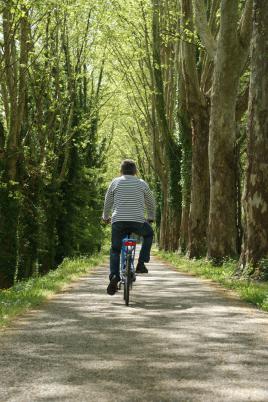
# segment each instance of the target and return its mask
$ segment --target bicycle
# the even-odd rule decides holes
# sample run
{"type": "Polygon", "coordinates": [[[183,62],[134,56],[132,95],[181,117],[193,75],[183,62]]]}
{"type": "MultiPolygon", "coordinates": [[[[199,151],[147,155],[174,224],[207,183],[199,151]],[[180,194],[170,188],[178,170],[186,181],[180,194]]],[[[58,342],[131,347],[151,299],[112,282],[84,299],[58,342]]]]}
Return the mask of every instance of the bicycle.
{"type": "Polygon", "coordinates": [[[119,290],[123,284],[124,288],[124,292],[123,295],[126,306],[130,305],[129,304],[130,289],[132,289],[133,283],[136,279],[135,274],[135,270],[134,263],[137,240],[130,238],[129,234],[128,237],[122,240],[121,257],[121,263],[120,267],[121,279],[119,286],[119,290]]]}

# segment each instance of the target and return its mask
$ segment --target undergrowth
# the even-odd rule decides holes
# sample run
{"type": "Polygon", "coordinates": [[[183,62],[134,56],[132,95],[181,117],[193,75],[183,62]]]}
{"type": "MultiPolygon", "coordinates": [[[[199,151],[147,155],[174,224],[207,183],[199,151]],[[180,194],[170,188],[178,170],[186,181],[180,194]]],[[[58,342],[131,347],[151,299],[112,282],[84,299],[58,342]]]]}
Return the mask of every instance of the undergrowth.
{"type": "Polygon", "coordinates": [[[44,276],[40,276],[16,283],[13,287],[7,290],[0,290],[0,327],[6,325],[11,319],[33,307],[37,306],[49,297],[63,289],[65,286],[77,278],[87,273],[106,258],[106,252],[88,257],[82,257],[74,259],[65,259],[61,265],[56,269],[50,272],[44,276]]]}
{"type": "Polygon", "coordinates": [[[231,260],[225,262],[221,267],[216,267],[211,263],[204,259],[191,260],[178,254],[154,250],[154,254],[159,257],[170,263],[180,271],[189,273],[215,281],[225,287],[236,291],[242,300],[252,303],[262,310],[268,311],[268,282],[259,282],[246,279],[239,279],[234,276],[237,262],[231,260]]]}

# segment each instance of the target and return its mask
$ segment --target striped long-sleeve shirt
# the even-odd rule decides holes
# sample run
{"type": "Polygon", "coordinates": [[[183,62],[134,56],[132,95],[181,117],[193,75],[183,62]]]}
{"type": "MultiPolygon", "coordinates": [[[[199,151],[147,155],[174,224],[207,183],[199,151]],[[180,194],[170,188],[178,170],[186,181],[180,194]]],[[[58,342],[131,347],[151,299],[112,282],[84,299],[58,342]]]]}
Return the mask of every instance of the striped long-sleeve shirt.
{"type": "Polygon", "coordinates": [[[155,220],[155,203],[153,195],[148,185],[144,180],[132,175],[122,175],[122,176],[114,179],[111,183],[106,193],[103,214],[103,219],[107,220],[111,215],[112,210],[112,223],[120,221],[145,222],[145,210],[147,210],[147,220],[155,220]]]}

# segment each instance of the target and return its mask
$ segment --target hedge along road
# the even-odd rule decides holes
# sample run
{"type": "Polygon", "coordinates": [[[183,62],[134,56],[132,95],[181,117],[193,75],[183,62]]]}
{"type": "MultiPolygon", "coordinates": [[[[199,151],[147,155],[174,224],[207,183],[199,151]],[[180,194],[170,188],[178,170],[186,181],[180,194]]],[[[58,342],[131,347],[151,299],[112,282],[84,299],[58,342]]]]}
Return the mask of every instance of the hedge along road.
{"type": "Polygon", "coordinates": [[[82,278],[66,291],[61,293],[37,310],[25,315],[0,335],[0,401],[34,402],[39,401],[162,401],[225,401],[268,401],[268,315],[229,297],[206,281],[176,272],[154,258],[148,266],[150,271],[148,275],[139,276],[131,296],[131,307],[124,307],[121,293],[111,297],[106,294],[107,276],[107,266],[100,267],[91,274],[82,278]]]}

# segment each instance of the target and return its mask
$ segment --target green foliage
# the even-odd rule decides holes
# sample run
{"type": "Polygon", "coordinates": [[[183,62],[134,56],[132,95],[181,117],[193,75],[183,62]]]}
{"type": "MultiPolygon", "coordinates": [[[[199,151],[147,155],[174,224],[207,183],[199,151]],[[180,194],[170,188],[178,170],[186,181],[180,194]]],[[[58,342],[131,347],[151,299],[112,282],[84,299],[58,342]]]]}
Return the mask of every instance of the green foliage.
{"type": "MultiPolygon", "coordinates": [[[[172,1],[157,2],[129,0],[69,0],[65,3],[54,0],[13,0],[4,4],[11,14],[11,37],[6,42],[2,39],[3,61],[1,65],[0,108],[1,113],[0,132],[0,240],[5,239],[5,247],[0,248],[0,280],[2,272],[8,273],[10,283],[16,278],[20,279],[47,272],[68,256],[88,255],[98,249],[105,234],[100,223],[104,193],[108,182],[119,173],[120,160],[132,157],[137,162],[140,176],[146,180],[154,190],[157,200],[157,231],[160,227],[163,199],[168,202],[166,237],[174,238],[172,248],[176,249],[179,236],[180,214],[181,208],[190,205],[191,168],[191,148],[195,141],[187,114],[191,108],[191,102],[199,101],[195,95],[192,100],[187,92],[186,74],[181,71],[183,48],[194,49],[197,69],[209,104],[211,93],[209,89],[213,67],[209,65],[205,50],[190,18],[183,22],[180,2],[172,1]],[[17,148],[11,152],[19,155],[16,163],[17,173],[13,182],[8,180],[7,167],[9,158],[7,146],[11,133],[11,108],[7,107],[8,93],[6,70],[11,63],[14,80],[17,84],[20,70],[25,73],[26,85],[22,126],[17,139],[17,148]],[[27,58],[21,63],[21,22],[26,20],[29,34],[27,45],[27,58]],[[13,62],[5,64],[6,47],[11,42],[13,62]],[[157,23],[157,35],[153,36],[154,16],[157,23]],[[159,112],[159,100],[162,96],[161,112],[159,112]]],[[[240,164],[241,188],[247,163],[245,133],[247,118],[244,112],[236,146],[240,164]]],[[[240,80],[240,94],[246,93],[251,73],[247,67],[240,80]]],[[[210,24],[215,38],[218,31],[220,12],[210,24]]],[[[206,2],[208,18],[217,3],[206,2]]],[[[245,3],[241,0],[239,4],[241,13],[245,3]]],[[[0,32],[4,40],[3,25],[0,32]]]]}
{"type": "MultiPolygon", "coordinates": [[[[27,278],[38,273],[43,274],[54,268],[67,256],[88,255],[99,249],[103,238],[100,222],[103,193],[103,173],[105,169],[104,156],[107,149],[102,147],[105,135],[99,134],[100,122],[103,118],[101,111],[110,95],[105,81],[104,56],[107,40],[105,26],[110,9],[110,3],[105,1],[100,2],[79,0],[60,3],[54,0],[42,1],[22,0],[7,2],[6,8],[12,17],[11,35],[14,40],[11,56],[15,58],[14,70],[10,71],[16,81],[16,69],[21,56],[19,25],[25,17],[30,32],[25,65],[25,78],[27,85],[25,91],[25,110],[22,114],[21,129],[17,139],[17,155],[15,181],[8,180],[8,154],[6,150],[13,127],[10,126],[10,110],[5,103],[5,90],[9,90],[3,69],[0,95],[0,107],[3,118],[0,127],[0,202],[0,239],[3,246],[0,250],[0,286],[10,286],[15,279],[27,278]]],[[[4,41],[3,46],[9,46],[9,41],[4,41]]]]}
{"type": "Polygon", "coordinates": [[[3,287],[8,287],[13,285],[16,267],[17,253],[18,242],[17,233],[18,217],[20,206],[21,197],[17,187],[14,183],[7,183],[9,182],[3,184],[0,189],[0,241],[1,245],[0,252],[0,285],[3,287]]]}
{"type": "Polygon", "coordinates": [[[170,186],[169,191],[169,199],[171,208],[178,209],[182,202],[181,181],[181,151],[182,153],[181,147],[178,141],[175,138],[170,146],[169,153],[169,173],[170,177],[169,182],[170,186]]]}
{"type": "Polygon", "coordinates": [[[192,151],[191,136],[189,121],[187,121],[187,117],[185,114],[179,113],[178,120],[178,125],[179,139],[181,150],[181,159],[180,163],[181,171],[181,178],[182,200],[182,206],[184,206],[183,204],[189,201],[190,196],[191,174],[192,151]]]}

